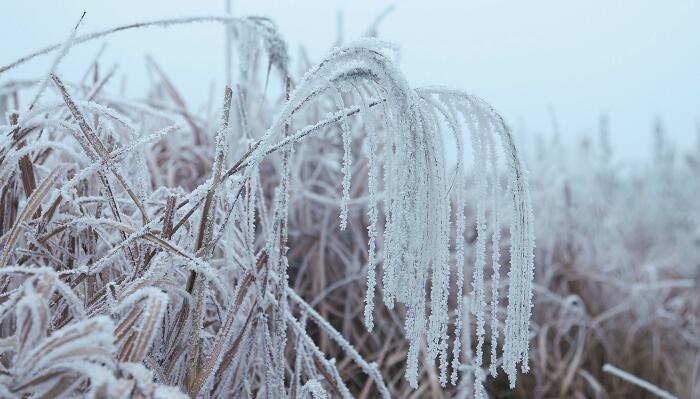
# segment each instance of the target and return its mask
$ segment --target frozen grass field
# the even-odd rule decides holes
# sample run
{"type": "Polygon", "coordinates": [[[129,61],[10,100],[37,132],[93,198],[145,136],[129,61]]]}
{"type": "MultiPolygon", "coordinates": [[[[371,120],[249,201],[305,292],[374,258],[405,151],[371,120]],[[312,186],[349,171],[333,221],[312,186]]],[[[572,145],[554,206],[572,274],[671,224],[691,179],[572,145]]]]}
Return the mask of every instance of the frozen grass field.
{"type": "Polygon", "coordinates": [[[0,397],[202,398],[348,398],[547,398],[700,397],[700,202],[700,128],[695,147],[675,147],[661,119],[648,130],[651,157],[631,162],[616,159],[608,119],[602,116],[596,131],[573,144],[555,135],[521,135],[490,105],[476,94],[443,87],[414,87],[403,73],[396,46],[382,40],[375,24],[354,40],[342,40],[321,59],[314,60],[292,51],[272,19],[223,15],[153,20],[85,32],[81,19],[47,48],[28,49],[0,69],[0,397]],[[64,60],[71,50],[89,42],[106,43],[126,30],[147,34],[199,24],[220,26],[225,40],[224,74],[204,104],[192,104],[168,74],[169,65],[149,56],[145,62],[150,83],[133,96],[114,82],[118,69],[102,61],[104,46],[79,69],[65,68],[64,60]],[[28,80],[5,78],[37,59],[48,60],[46,72],[28,80]]]}

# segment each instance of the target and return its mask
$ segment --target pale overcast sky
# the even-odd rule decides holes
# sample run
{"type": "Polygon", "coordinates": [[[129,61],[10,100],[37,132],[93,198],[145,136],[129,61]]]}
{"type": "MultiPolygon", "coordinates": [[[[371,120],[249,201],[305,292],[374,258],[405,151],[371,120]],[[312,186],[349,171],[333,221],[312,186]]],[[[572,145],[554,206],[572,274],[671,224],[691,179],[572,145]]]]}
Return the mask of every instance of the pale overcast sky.
{"type": "MultiPolygon", "coordinates": [[[[273,18],[289,42],[292,57],[296,56],[302,43],[315,61],[325,54],[336,39],[337,11],[343,10],[345,40],[358,38],[382,10],[392,3],[397,5],[379,28],[380,36],[401,45],[400,63],[412,86],[443,85],[466,90],[485,98],[499,110],[519,135],[551,134],[553,130],[548,106],[553,107],[563,139],[572,141],[584,134],[596,135],[600,113],[609,113],[613,145],[623,159],[638,159],[649,153],[651,124],[657,115],[662,118],[673,141],[679,146],[694,146],[700,117],[700,0],[649,1],[605,0],[573,1],[526,1],[474,0],[452,1],[275,1],[233,0],[233,15],[263,15],[273,18]]],[[[83,11],[87,11],[81,33],[127,23],[166,17],[223,14],[224,1],[129,1],[4,1],[0,2],[0,66],[39,48],[64,39],[83,11]]],[[[215,24],[121,33],[111,37],[103,60],[108,64],[119,61],[120,73],[128,75],[129,93],[140,95],[147,80],[143,55],[152,54],[186,95],[189,106],[197,107],[207,98],[211,81],[223,82],[223,29],[215,24]]],[[[82,45],[73,50],[59,70],[68,77],[80,77],[102,42],[82,45]]],[[[0,84],[11,78],[30,78],[44,73],[51,57],[43,57],[1,77],[0,84]]]]}

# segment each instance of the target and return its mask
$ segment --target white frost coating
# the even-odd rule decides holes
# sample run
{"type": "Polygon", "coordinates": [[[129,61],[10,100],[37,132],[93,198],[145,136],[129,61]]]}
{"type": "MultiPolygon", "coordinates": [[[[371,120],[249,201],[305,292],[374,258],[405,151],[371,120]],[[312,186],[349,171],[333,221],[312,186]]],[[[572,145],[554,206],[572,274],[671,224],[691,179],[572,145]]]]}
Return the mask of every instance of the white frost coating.
{"type": "Polygon", "coordinates": [[[369,160],[368,173],[368,187],[369,201],[367,213],[369,219],[368,228],[368,250],[367,273],[367,289],[365,299],[364,322],[368,330],[372,331],[374,325],[373,318],[375,289],[376,283],[376,245],[378,212],[377,205],[377,158],[375,154],[377,136],[366,100],[357,87],[355,87],[361,106],[361,113],[363,126],[367,134],[366,155],[369,160]]]}
{"type": "Polygon", "coordinates": [[[317,379],[310,380],[302,387],[301,391],[302,397],[308,394],[314,399],[327,399],[329,396],[317,379]]]}
{"type": "MultiPolygon", "coordinates": [[[[442,386],[447,384],[447,368],[448,364],[447,357],[448,338],[447,329],[449,318],[448,302],[450,274],[449,255],[450,229],[450,206],[444,172],[432,186],[437,188],[437,201],[441,201],[438,207],[444,210],[439,219],[432,222],[436,226],[438,238],[432,260],[431,301],[428,335],[428,356],[432,359],[439,355],[439,379],[442,386]]],[[[428,131],[436,133],[433,139],[436,143],[439,150],[435,152],[434,163],[443,171],[445,170],[444,151],[440,129],[434,109],[430,107],[423,107],[429,111],[425,113],[427,122],[431,127],[428,131]]]]}
{"type": "Polygon", "coordinates": [[[57,278],[55,272],[45,270],[25,282],[23,286],[24,295],[18,302],[16,306],[16,323],[20,328],[22,333],[16,335],[17,345],[16,355],[19,359],[25,351],[29,351],[45,337],[50,320],[50,316],[48,302],[54,290],[53,283],[57,278]]]}
{"type": "MultiPolygon", "coordinates": [[[[477,250],[473,276],[473,310],[477,320],[477,341],[475,365],[483,364],[486,309],[484,274],[486,262],[487,227],[486,210],[489,204],[488,175],[490,158],[488,136],[497,132],[504,147],[509,168],[513,205],[512,252],[504,364],[510,379],[514,383],[516,363],[523,363],[523,371],[527,368],[527,345],[531,290],[533,245],[529,197],[524,173],[508,131],[498,115],[481,101],[463,93],[428,89],[418,93],[410,88],[401,74],[384,54],[387,48],[381,41],[365,40],[334,51],[330,56],[306,74],[253,152],[244,172],[244,178],[248,178],[267,152],[279,142],[282,127],[288,123],[294,111],[328,88],[330,82],[337,85],[366,83],[373,85],[386,100],[383,106],[387,132],[384,138],[384,208],[386,220],[384,231],[384,274],[382,279],[385,303],[391,308],[397,300],[406,306],[405,334],[409,344],[406,377],[413,386],[417,385],[419,347],[427,327],[428,359],[441,357],[440,381],[446,383],[449,268],[448,264],[450,213],[450,205],[447,199],[449,186],[442,155],[441,130],[433,107],[420,97],[434,95],[447,107],[462,115],[470,131],[476,166],[476,180],[479,193],[477,208],[477,250]],[[429,320],[425,319],[426,301],[426,286],[430,275],[432,285],[430,302],[431,314],[429,320]]],[[[498,252],[493,257],[494,267],[498,270],[498,252]]],[[[457,219],[460,234],[463,228],[460,215],[457,219]]],[[[371,326],[372,319],[365,315],[365,323],[371,326]]]]}
{"type": "MultiPolygon", "coordinates": [[[[532,282],[534,275],[534,238],[532,220],[532,211],[526,173],[507,127],[500,116],[488,104],[476,97],[452,90],[431,88],[418,90],[423,98],[434,97],[429,103],[440,111],[451,124],[455,124],[455,118],[449,116],[451,112],[461,114],[470,133],[475,164],[474,170],[478,196],[477,211],[477,247],[473,272],[471,309],[476,318],[477,345],[474,365],[479,371],[483,361],[483,347],[485,339],[485,315],[484,270],[486,263],[487,227],[487,207],[491,208],[492,249],[491,342],[492,346],[490,372],[494,374],[499,331],[496,309],[499,299],[498,287],[500,283],[500,231],[497,199],[500,191],[496,169],[496,153],[492,135],[498,135],[504,152],[509,175],[508,186],[511,210],[511,256],[508,277],[509,285],[507,314],[504,328],[503,367],[513,388],[517,374],[517,365],[521,364],[523,372],[528,371],[529,325],[532,303],[532,282]]],[[[458,238],[463,232],[460,220],[463,216],[456,212],[458,238]]],[[[457,239],[457,260],[461,262],[462,252],[457,239]]],[[[459,356],[459,345],[455,344],[453,353],[456,360],[459,356]]],[[[480,378],[475,378],[476,385],[480,378]]]]}
{"type": "Polygon", "coordinates": [[[485,339],[485,315],[484,272],[486,261],[486,234],[487,230],[485,205],[487,194],[487,185],[485,169],[487,159],[484,149],[484,142],[487,131],[484,119],[477,113],[475,122],[468,118],[471,134],[473,154],[475,161],[475,177],[477,188],[477,204],[476,219],[477,237],[475,261],[473,270],[472,287],[473,296],[472,311],[476,318],[476,331],[477,335],[476,354],[474,363],[477,368],[483,364],[483,347],[485,339]]]}
{"type": "MultiPolygon", "coordinates": [[[[351,172],[351,136],[346,114],[342,113],[340,124],[342,133],[343,153],[342,175],[343,173],[340,219],[340,229],[345,230],[347,226],[348,212],[348,204],[350,196],[351,172]]],[[[329,81],[329,84],[337,109],[341,112],[345,107],[341,91],[335,83],[329,81]]]]}
{"type": "MultiPolygon", "coordinates": [[[[298,108],[327,86],[325,82],[331,81],[337,84],[357,82],[373,83],[387,99],[385,108],[389,131],[385,140],[385,156],[391,160],[385,166],[391,179],[385,181],[385,210],[387,222],[385,229],[385,302],[391,305],[396,299],[407,306],[406,334],[410,344],[407,378],[413,385],[417,386],[418,350],[425,326],[425,288],[432,261],[439,262],[440,253],[444,253],[448,243],[442,239],[449,210],[445,199],[444,166],[439,162],[441,151],[436,126],[429,121],[430,116],[424,111],[419,98],[393,64],[383,53],[388,47],[380,41],[365,40],[334,52],[308,73],[291,94],[290,99],[261,140],[261,144],[253,153],[245,173],[246,178],[251,174],[251,167],[258,164],[266,152],[275,142],[283,125],[287,123],[294,109],[298,108]]],[[[441,325],[443,317],[436,317],[435,325],[441,325]]],[[[443,288],[438,288],[439,298],[443,288]]]]}
{"type": "Polygon", "coordinates": [[[492,236],[492,277],[491,284],[492,288],[491,309],[491,351],[489,372],[494,378],[497,374],[497,353],[499,333],[499,322],[497,314],[499,303],[500,265],[500,242],[501,238],[498,200],[500,192],[500,188],[497,161],[497,157],[494,140],[492,135],[488,135],[487,140],[489,157],[491,194],[491,212],[492,216],[491,220],[492,236]]]}
{"type": "Polygon", "coordinates": [[[508,303],[506,323],[504,331],[505,340],[504,349],[504,369],[508,375],[511,387],[514,387],[517,374],[516,366],[519,362],[523,372],[527,372],[529,368],[529,323],[531,315],[533,291],[532,284],[534,277],[534,237],[532,207],[527,179],[527,174],[520,161],[518,153],[508,129],[498,115],[492,112],[493,118],[501,137],[501,141],[506,150],[506,157],[510,171],[510,179],[509,184],[512,200],[512,224],[510,229],[511,243],[511,252],[510,269],[508,273],[509,282],[508,303]]]}
{"type": "MultiPolygon", "coordinates": [[[[453,344],[453,352],[452,371],[450,380],[453,385],[457,383],[460,364],[460,356],[462,340],[463,311],[464,313],[463,299],[464,277],[465,247],[465,239],[464,234],[465,230],[464,199],[463,185],[464,179],[463,163],[462,158],[458,156],[455,174],[451,183],[450,191],[454,192],[453,210],[456,227],[455,234],[455,259],[457,298],[455,328],[453,344]]],[[[463,129],[452,106],[446,106],[443,99],[437,100],[431,96],[429,92],[418,90],[420,96],[428,103],[438,111],[447,122],[448,126],[455,138],[458,154],[463,154],[463,129]]],[[[466,333],[470,334],[468,328],[466,333]]],[[[441,363],[441,374],[443,365],[441,363]]],[[[466,321],[470,321],[467,316],[466,321]]]]}

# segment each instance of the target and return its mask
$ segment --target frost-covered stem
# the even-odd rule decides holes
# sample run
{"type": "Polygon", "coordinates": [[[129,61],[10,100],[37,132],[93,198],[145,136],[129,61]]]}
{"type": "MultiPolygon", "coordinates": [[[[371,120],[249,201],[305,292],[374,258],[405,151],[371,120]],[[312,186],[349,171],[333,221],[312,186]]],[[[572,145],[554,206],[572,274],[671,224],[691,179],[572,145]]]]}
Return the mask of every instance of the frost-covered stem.
{"type": "Polygon", "coordinates": [[[228,85],[225,89],[224,103],[220,128],[216,135],[215,156],[211,181],[211,185],[206,195],[199,227],[196,245],[197,250],[205,246],[211,238],[213,225],[214,211],[212,208],[217,190],[221,182],[222,172],[225,156],[228,150],[227,136],[232,97],[232,90],[228,85]]]}
{"type": "Polygon", "coordinates": [[[640,387],[663,399],[678,399],[677,397],[653,384],[650,383],[634,375],[609,364],[605,364],[602,369],[603,371],[614,375],[624,380],[640,387]]]}
{"type": "Polygon", "coordinates": [[[15,242],[19,237],[24,224],[38,209],[42,201],[49,192],[63,171],[62,167],[53,170],[32,193],[29,197],[25,206],[17,217],[13,226],[4,242],[4,246],[2,250],[2,255],[0,259],[0,269],[7,267],[15,242]]]}
{"type": "MultiPolygon", "coordinates": [[[[450,278],[449,249],[451,221],[449,213],[450,208],[447,191],[447,187],[444,182],[445,168],[442,156],[444,149],[442,143],[442,135],[431,133],[436,144],[428,161],[438,166],[439,173],[425,184],[435,188],[436,195],[432,205],[444,210],[436,220],[427,221],[435,226],[436,241],[433,245],[432,275],[431,288],[431,313],[429,319],[430,323],[428,333],[428,351],[431,358],[439,357],[439,383],[444,387],[447,382],[447,343],[448,339],[447,330],[449,319],[448,302],[450,278]]],[[[426,126],[432,126],[426,131],[431,132],[440,132],[436,114],[433,108],[426,107],[428,111],[423,113],[426,126]]]]}
{"type": "MultiPolygon", "coordinates": [[[[224,105],[219,130],[216,137],[216,141],[214,161],[212,168],[212,176],[209,187],[207,190],[201,215],[197,237],[195,243],[195,251],[207,246],[210,239],[214,222],[214,213],[212,209],[217,189],[222,179],[222,171],[225,155],[227,151],[227,145],[226,138],[231,105],[232,91],[228,85],[225,89],[224,105]]],[[[192,293],[192,286],[197,275],[193,273],[190,276],[187,283],[187,291],[192,293]]]]}
{"type": "MultiPolygon", "coordinates": [[[[464,299],[464,265],[465,261],[464,240],[465,224],[464,206],[464,195],[462,185],[463,176],[458,172],[458,181],[456,185],[457,191],[456,206],[454,211],[456,219],[456,277],[457,299],[455,329],[454,335],[453,356],[451,382],[453,385],[457,383],[462,339],[462,334],[472,334],[469,330],[462,332],[464,318],[469,319],[469,314],[465,306],[464,299]]],[[[459,146],[460,151],[462,146],[459,146]]]]}
{"type": "Polygon", "coordinates": [[[477,336],[476,353],[474,364],[477,367],[481,367],[483,363],[483,349],[485,338],[485,317],[484,270],[486,262],[485,256],[486,246],[486,232],[487,232],[485,203],[487,194],[487,184],[485,170],[487,159],[483,150],[486,126],[484,126],[485,121],[477,115],[476,126],[471,129],[472,133],[472,144],[475,162],[475,176],[478,194],[476,218],[477,236],[475,262],[473,270],[472,283],[472,311],[476,317],[476,332],[477,336]]]}
{"type": "MultiPolygon", "coordinates": [[[[152,27],[157,27],[164,28],[176,25],[182,25],[194,23],[233,23],[241,21],[241,19],[228,16],[199,16],[192,17],[165,19],[156,20],[134,23],[111,28],[77,37],[73,40],[73,44],[79,44],[118,32],[127,30],[152,27]]],[[[58,43],[34,52],[23,57],[7,65],[0,68],[0,74],[27,62],[34,58],[51,52],[61,48],[62,44],[58,43]]]]}
{"type": "MultiPolygon", "coordinates": [[[[222,169],[227,148],[226,138],[231,105],[232,91],[228,85],[225,89],[224,104],[220,126],[216,139],[216,152],[213,166],[211,184],[207,192],[201,216],[197,238],[195,244],[195,251],[207,246],[210,239],[214,221],[214,210],[212,209],[217,189],[221,180],[222,169]]],[[[202,314],[205,298],[206,278],[197,275],[196,271],[191,271],[187,283],[187,292],[194,293],[195,301],[192,317],[191,351],[189,360],[190,364],[188,374],[188,390],[192,390],[196,381],[199,359],[200,346],[199,333],[202,328],[202,314]]],[[[204,254],[205,258],[210,254],[204,254]]]]}
{"type": "MultiPolygon", "coordinates": [[[[71,29],[70,34],[61,47],[59,53],[55,58],[44,78],[41,82],[30,104],[28,109],[32,110],[37,103],[49,84],[49,78],[53,75],[60,62],[69,51],[73,43],[74,43],[77,31],[84,18],[86,13],[84,11],[79,20],[73,29],[71,29]]],[[[20,125],[23,123],[20,120],[20,125]]]]}
{"type": "Polygon", "coordinates": [[[498,203],[498,195],[500,194],[496,153],[494,139],[492,135],[488,135],[488,149],[490,157],[491,195],[491,210],[492,214],[491,227],[493,231],[492,236],[492,275],[491,286],[492,290],[491,307],[491,351],[489,372],[494,378],[497,374],[497,353],[499,334],[499,323],[497,314],[499,303],[500,267],[500,225],[498,203]]]}
{"type": "Polygon", "coordinates": [[[367,227],[368,233],[367,288],[365,298],[364,322],[368,331],[372,331],[374,324],[373,319],[374,301],[376,281],[376,243],[378,214],[376,194],[377,196],[377,158],[375,154],[377,135],[369,113],[369,106],[357,87],[355,87],[361,106],[362,123],[367,135],[366,155],[369,160],[368,173],[368,187],[369,201],[367,213],[369,218],[367,227]]]}
{"type": "MultiPolygon", "coordinates": [[[[464,238],[465,224],[464,210],[465,206],[463,186],[464,182],[463,163],[461,155],[464,151],[463,140],[463,129],[455,112],[455,103],[450,99],[446,99],[439,95],[437,100],[433,97],[430,90],[420,89],[419,94],[424,101],[438,111],[446,121],[455,138],[458,156],[456,170],[454,175],[451,189],[456,191],[452,205],[456,227],[455,234],[455,247],[456,252],[455,259],[457,298],[457,306],[455,310],[456,315],[453,346],[453,354],[451,382],[454,386],[457,382],[460,360],[462,327],[464,310],[463,301],[465,246],[464,238]]],[[[445,241],[449,241],[449,226],[445,236],[445,241]]],[[[446,356],[446,349],[442,349],[441,356],[446,356]]]]}
{"type": "Polygon", "coordinates": [[[336,106],[341,115],[340,123],[342,135],[343,154],[342,161],[342,172],[343,176],[342,185],[342,192],[340,208],[340,229],[345,230],[347,225],[348,213],[348,204],[350,195],[351,173],[351,136],[346,113],[342,112],[345,108],[344,102],[341,91],[335,83],[329,82],[336,106]]]}
{"type": "MultiPolygon", "coordinates": [[[[244,302],[249,288],[252,283],[252,274],[247,274],[236,287],[232,295],[234,299],[231,310],[229,310],[221,328],[217,334],[213,344],[211,352],[202,365],[202,370],[196,374],[196,378],[192,384],[188,387],[188,391],[192,397],[197,397],[200,391],[212,374],[223,360],[224,349],[230,340],[234,330],[234,322],[238,315],[238,311],[244,302]]],[[[240,327],[239,335],[239,339],[244,335],[249,324],[250,316],[252,314],[256,304],[254,300],[246,323],[240,327]]]]}
{"type": "MultiPolygon", "coordinates": [[[[338,374],[338,372],[333,359],[327,360],[322,352],[308,335],[300,322],[295,319],[290,313],[287,313],[287,318],[290,324],[296,333],[297,339],[303,344],[302,346],[310,349],[320,364],[325,370],[324,374],[328,374],[336,385],[340,394],[343,399],[348,399],[353,397],[349,390],[338,374]]],[[[297,365],[295,368],[295,372],[301,367],[300,356],[301,351],[297,347],[297,365]]],[[[300,379],[296,379],[296,385],[299,385],[300,379]]]]}
{"type": "MultiPolygon", "coordinates": [[[[90,144],[90,150],[86,149],[95,162],[101,159],[116,178],[119,183],[132,200],[141,214],[143,223],[146,224],[149,222],[149,217],[141,200],[134,192],[130,185],[119,171],[119,167],[115,164],[105,146],[88,123],[69,94],[63,82],[55,75],[50,76],[59,90],[66,104],[74,118],[78,124],[84,136],[85,142],[90,144]]],[[[104,180],[107,181],[105,176],[104,180]]]]}
{"type": "MultiPolygon", "coordinates": [[[[279,384],[278,390],[280,395],[284,390],[285,348],[287,344],[286,323],[285,314],[289,312],[286,289],[289,285],[287,250],[288,236],[288,212],[290,196],[290,187],[291,169],[290,165],[293,146],[289,146],[282,153],[281,179],[275,209],[279,227],[279,243],[277,267],[275,272],[279,279],[275,283],[275,291],[276,303],[274,309],[274,355],[277,356],[275,373],[279,384]]],[[[288,101],[291,88],[291,78],[287,77],[285,81],[285,96],[288,101]]],[[[287,122],[284,126],[284,137],[290,136],[290,126],[287,122]]]]}
{"type": "Polygon", "coordinates": [[[504,330],[505,341],[503,366],[509,377],[510,385],[514,387],[517,375],[516,366],[519,362],[523,372],[527,372],[529,368],[529,326],[532,304],[532,282],[534,278],[534,239],[532,209],[526,172],[523,168],[509,130],[501,118],[493,111],[494,117],[498,123],[502,143],[507,152],[511,178],[509,184],[512,196],[513,220],[510,233],[511,237],[511,267],[508,274],[509,280],[508,304],[506,322],[504,330]]]}
{"type": "Polygon", "coordinates": [[[287,287],[287,295],[298,304],[304,313],[305,313],[334,340],[363,371],[377,384],[377,388],[384,399],[391,398],[390,394],[377,367],[376,363],[367,363],[352,345],[334,328],[319,314],[312,308],[297,294],[291,288],[287,287]]]}
{"type": "MultiPolygon", "coordinates": [[[[528,372],[529,344],[529,323],[532,305],[532,283],[534,276],[534,241],[532,209],[526,172],[513,141],[510,131],[499,114],[485,102],[477,97],[453,90],[443,89],[422,89],[421,92],[436,96],[449,108],[457,110],[462,114],[471,132],[475,163],[478,195],[477,210],[477,243],[476,260],[473,272],[473,286],[472,311],[477,317],[477,358],[474,363],[479,366],[483,361],[482,349],[484,340],[484,314],[485,307],[483,283],[483,269],[486,262],[485,255],[486,243],[485,212],[483,206],[488,196],[488,189],[485,180],[489,158],[494,158],[493,151],[489,154],[487,143],[488,136],[492,134],[498,135],[504,152],[509,177],[508,188],[512,213],[510,234],[511,242],[511,250],[510,269],[508,275],[508,304],[504,330],[503,367],[513,388],[517,375],[517,365],[520,364],[523,372],[528,372]]],[[[498,268],[498,249],[495,245],[500,239],[498,226],[493,226],[495,235],[491,237],[494,251],[492,262],[498,268]]],[[[493,190],[491,207],[499,205],[493,203],[493,190]]],[[[492,291],[492,299],[498,296],[492,291]]],[[[496,213],[494,223],[498,221],[496,213]]],[[[494,279],[499,276],[495,272],[494,279]]]]}
{"type": "MultiPolygon", "coordinates": [[[[148,216],[140,200],[131,189],[129,185],[120,174],[117,166],[102,142],[89,125],[68,92],[62,81],[55,75],[51,75],[51,77],[62,96],[69,110],[80,127],[81,135],[73,128],[69,129],[73,136],[80,145],[83,150],[94,163],[100,161],[109,166],[111,171],[117,178],[119,182],[134,202],[141,213],[142,219],[145,225],[148,225],[148,216]]],[[[121,213],[116,201],[111,185],[107,176],[103,171],[98,169],[98,175],[102,184],[107,192],[107,196],[111,211],[117,221],[122,222],[121,213]]],[[[126,251],[133,266],[134,273],[138,273],[137,251],[130,247],[126,247],[126,251]]],[[[124,244],[127,240],[125,233],[120,232],[124,244]]]]}
{"type": "MultiPolygon", "coordinates": [[[[326,127],[339,122],[346,117],[354,115],[361,111],[361,107],[356,106],[352,107],[349,107],[337,112],[333,116],[301,129],[295,133],[273,145],[265,152],[265,155],[269,155],[278,150],[293,143],[299,142],[303,138],[313,133],[315,133],[326,127]]],[[[367,105],[370,109],[387,101],[385,99],[372,101],[367,105]]],[[[242,164],[238,165],[236,169],[232,168],[230,170],[231,173],[235,173],[239,168],[248,164],[246,159],[242,164]]]]}
{"type": "MultiPolygon", "coordinates": [[[[360,111],[359,107],[355,106],[336,113],[335,116],[323,120],[313,125],[298,130],[295,134],[290,136],[271,146],[263,155],[267,156],[287,146],[299,141],[309,135],[320,131],[324,128],[340,121],[343,114],[350,116],[356,114],[360,111]]],[[[255,151],[262,144],[263,140],[259,139],[225,172],[222,177],[222,181],[239,172],[245,167],[249,166],[251,160],[251,156],[255,151]]],[[[186,221],[204,202],[204,198],[199,198],[195,204],[172,229],[175,233],[186,221]]],[[[195,192],[191,193],[177,205],[177,209],[180,209],[195,199],[199,191],[195,189],[195,192]]],[[[385,99],[371,101],[367,107],[374,107],[386,103],[385,99]]]]}

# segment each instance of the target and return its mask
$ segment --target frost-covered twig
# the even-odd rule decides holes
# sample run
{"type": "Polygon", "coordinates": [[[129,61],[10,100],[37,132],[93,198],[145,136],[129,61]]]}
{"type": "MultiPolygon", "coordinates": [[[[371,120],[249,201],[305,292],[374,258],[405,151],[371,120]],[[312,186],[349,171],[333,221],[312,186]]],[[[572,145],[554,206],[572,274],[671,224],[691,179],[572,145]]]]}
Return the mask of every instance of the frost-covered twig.
{"type": "Polygon", "coordinates": [[[663,399],[677,399],[677,397],[666,391],[652,384],[616,367],[609,364],[605,364],[602,369],[603,371],[614,375],[622,379],[640,387],[663,399]]]}

